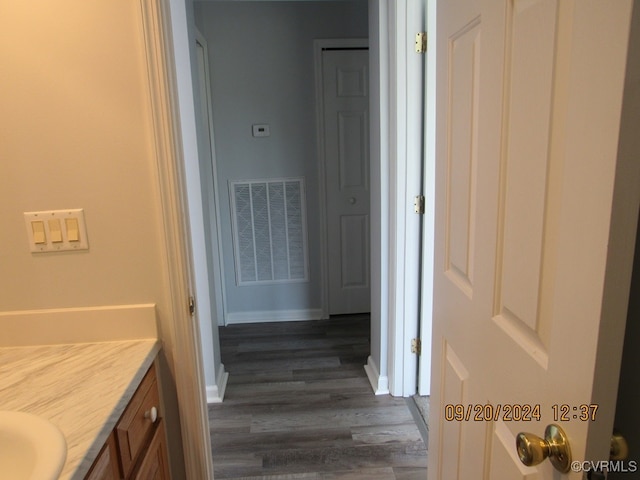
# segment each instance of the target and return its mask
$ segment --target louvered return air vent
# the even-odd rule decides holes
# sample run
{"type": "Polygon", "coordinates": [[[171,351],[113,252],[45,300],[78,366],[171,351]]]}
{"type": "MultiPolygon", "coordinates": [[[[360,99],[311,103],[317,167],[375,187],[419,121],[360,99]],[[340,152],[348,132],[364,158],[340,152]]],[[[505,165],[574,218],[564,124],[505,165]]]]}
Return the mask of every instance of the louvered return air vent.
{"type": "Polygon", "coordinates": [[[230,181],[230,189],[237,285],[244,285],[289,282],[308,281],[307,238],[305,210],[305,197],[304,180],[301,178],[230,181]]]}

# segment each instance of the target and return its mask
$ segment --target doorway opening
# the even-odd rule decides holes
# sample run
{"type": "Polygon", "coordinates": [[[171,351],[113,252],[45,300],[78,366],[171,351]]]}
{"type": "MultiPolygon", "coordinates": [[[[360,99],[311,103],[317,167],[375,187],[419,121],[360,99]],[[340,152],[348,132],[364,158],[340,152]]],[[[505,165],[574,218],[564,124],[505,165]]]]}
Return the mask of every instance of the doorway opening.
{"type": "MultiPolygon", "coordinates": [[[[349,14],[338,16],[338,22],[330,15],[316,15],[315,24],[323,17],[333,29],[342,22],[352,28],[356,16],[363,26],[371,41],[372,76],[371,81],[371,122],[372,128],[370,185],[371,191],[371,281],[372,349],[366,368],[374,393],[410,396],[416,391],[416,355],[405,348],[416,335],[418,311],[419,222],[413,212],[412,196],[407,209],[407,193],[418,191],[422,132],[421,110],[423,82],[424,60],[415,55],[413,41],[408,41],[406,30],[424,29],[426,3],[398,4],[395,18],[384,6],[369,2],[330,2],[335,7],[346,8],[349,14]],[[390,84],[390,74],[397,71],[402,74],[390,84]]],[[[261,160],[250,167],[251,178],[240,176],[244,181],[276,175],[284,163],[272,162],[274,158],[285,159],[282,131],[275,122],[282,121],[282,125],[300,127],[305,124],[286,115],[274,119],[258,118],[260,102],[278,106],[281,114],[300,104],[298,86],[312,83],[313,68],[289,67],[261,48],[260,58],[252,57],[254,72],[237,72],[239,60],[256,45],[241,38],[229,48],[212,49],[209,59],[213,70],[213,109],[220,126],[216,131],[216,150],[223,139],[230,145],[231,170],[245,168],[244,161],[258,150],[261,160]],[[267,87],[274,84],[273,65],[288,75],[270,91],[267,87]],[[252,137],[253,125],[267,125],[268,136],[252,137]],[[243,86],[243,95],[236,97],[223,94],[243,86]],[[239,53],[237,44],[244,44],[247,49],[239,53]],[[216,97],[216,89],[224,93],[216,97]]],[[[314,279],[307,284],[288,285],[285,291],[279,286],[269,286],[262,295],[251,287],[243,287],[242,295],[225,288],[228,284],[235,286],[234,269],[221,264],[222,281],[227,296],[219,323],[239,323],[252,321],[305,320],[325,317],[328,313],[307,306],[322,290],[314,279]],[[236,310],[232,303],[241,306],[248,314],[236,310]]],[[[243,8],[259,18],[266,18],[264,9],[272,2],[194,2],[195,25],[206,36],[232,30],[252,31],[252,38],[263,39],[268,37],[263,26],[252,24],[250,14],[240,22],[228,18],[229,9],[243,8]],[[206,27],[212,17],[215,23],[206,27]]],[[[275,36],[298,34],[309,27],[309,22],[291,22],[290,11],[267,23],[279,29],[275,36]]],[[[313,44],[309,42],[285,42],[278,54],[287,58],[302,59],[306,55],[303,50],[313,44]]],[[[217,182],[221,216],[229,215],[228,179],[221,178],[217,182]]],[[[316,169],[316,157],[303,147],[296,150],[305,161],[299,164],[316,169]]],[[[298,129],[287,138],[306,139],[315,147],[313,131],[298,129]]],[[[311,8],[316,2],[276,2],[281,7],[311,8]]],[[[233,252],[232,236],[220,231],[222,249],[233,252]]],[[[312,92],[302,103],[312,116],[315,109],[312,92]]],[[[311,230],[308,234],[310,251],[320,242],[311,230]]],[[[310,271],[318,271],[317,259],[310,257],[310,271]]],[[[307,191],[310,198],[317,198],[318,191],[307,191]]],[[[225,260],[234,258],[232,253],[223,255],[225,260]]],[[[336,36],[325,33],[315,38],[336,36]]],[[[429,342],[423,342],[424,350],[428,350],[429,342]]],[[[313,221],[314,215],[310,211],[308,218],[313,221]]],[[[217,42],[228,47],[229,42],[217,42]]]]}
{"type": "MultiPolygon", "coordinates": [[[[223,301],[223,312],[218,324],[321,319],[328,316],[325,290],[322,211],[319,191],[323,189],[318,171],[317,154],[314,57],[313,43],[315,39],[330,36],[366,37],[368,29],[367,2],[337,2],[329,4],[300,2],[196,2],[194,6],[195,25],[208,42],[211,73],[211,93],[216,141],[215,187],[218,201],[223,301]],[[276,193],[268,182],[274,179],[304,179],[301,203],[306,207],[306,222],[292,224],[296,216],[284,218],[280,229],[276,216],[285,209],[290,214],[292,197],[285,195],[283,208],[274,204],[276,193]],[[301,264],[307,266],[308,276],[280,275],[282,263],[277,259],[299,259],[301,264]],[[260,40],[260,49],[244,38],[247,30],[260,40]],[[238,196],[238,183],[251,185],[245,197],[238,196]],[[245,265],[248,278],[256,278],[256,282],[245,282],[241,274],[245,265]]],[[[294,268],[284,262],[284,270],[294,268]]]]}

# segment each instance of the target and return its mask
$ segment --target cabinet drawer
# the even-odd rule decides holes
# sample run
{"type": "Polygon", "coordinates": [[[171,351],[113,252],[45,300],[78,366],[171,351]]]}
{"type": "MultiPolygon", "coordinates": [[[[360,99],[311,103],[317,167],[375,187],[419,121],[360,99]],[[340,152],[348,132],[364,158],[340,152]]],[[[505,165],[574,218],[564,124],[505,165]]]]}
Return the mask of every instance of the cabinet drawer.
{"type": "Polygon", "coordinates": [[[135,393],[117,425],[115,430],[117,438],[123,476],[127,478],[136,461],[137,457],[146,446],[150,436],[154,430],[154,426],[151,409],[155,409],[157,416],[159,408],[159,396],[156,378],[155,366],[152,366],[145,376],[135,393]]]}

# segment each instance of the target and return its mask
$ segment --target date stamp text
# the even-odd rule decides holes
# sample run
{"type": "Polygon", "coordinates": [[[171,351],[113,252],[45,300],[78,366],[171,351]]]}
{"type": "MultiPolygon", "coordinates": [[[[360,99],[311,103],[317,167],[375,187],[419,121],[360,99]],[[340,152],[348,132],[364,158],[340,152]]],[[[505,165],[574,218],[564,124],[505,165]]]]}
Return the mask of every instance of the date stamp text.
{"type": "MultiPolygon", "coordinates": [[[[542,417],[540,404],[487,404],[446,404],[444,410],[444,417],[446,421],[472,421],[476,422],[499,421],[509,422],[516,421],[540,421],[542,417]]],[[[550,407],[554,422],[585,421],[595,421],[598,404],[581,404],[577,405],[561,404],[555,404],[550,407]]]]}

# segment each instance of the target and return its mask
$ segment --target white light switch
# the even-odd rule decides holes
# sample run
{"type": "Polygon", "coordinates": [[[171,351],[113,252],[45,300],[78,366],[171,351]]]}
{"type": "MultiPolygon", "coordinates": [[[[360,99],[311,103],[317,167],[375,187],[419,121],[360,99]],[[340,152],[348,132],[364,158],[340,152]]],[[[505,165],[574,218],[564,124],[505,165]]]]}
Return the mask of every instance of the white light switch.
{"type": "Polygon", "coordinates": [[[25,212],[24,216],[30,249],[31,252],[50,252],[70,250],[85,250],[89,249],[84,218],[84,213],[82,209],[63,210],[32,212],[25,212]]]}
{"type": "Polygon", "coordinates": [[[50,233],[51,243],[59,243],[63,242],[63,239],[61,227],[60,220],[56,218],[52,219],[49,219],[47,223],[48,223],[50,233]]]}
{"type": "Polygon", "coordinates": [[[31,227],[33,238],[33,243],[38,244],[46,244],[46,237],[44,223],[43,221],[31,221],[31,227]]]}
{"type": "Polygon", "coordinates": [[[80,238],[78,222],[77,218],[73,217],[69,218],[65,218],[65,222],[67,233],[67,237],[69,242],[79,242],[80,238]]]}

